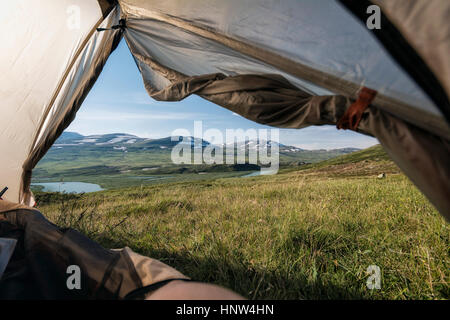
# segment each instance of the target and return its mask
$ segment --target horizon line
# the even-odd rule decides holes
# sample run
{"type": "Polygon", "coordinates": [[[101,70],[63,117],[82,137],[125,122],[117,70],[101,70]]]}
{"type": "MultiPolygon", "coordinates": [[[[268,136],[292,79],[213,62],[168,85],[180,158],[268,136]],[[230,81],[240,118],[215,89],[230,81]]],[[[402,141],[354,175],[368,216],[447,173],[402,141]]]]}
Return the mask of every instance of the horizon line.
{"type": "MultiPolygon", "coordinates": [[[[124,135],[131,136],[142,139],[153,140],[159,140],[168,138],[173,137],[188,137],[200,139],[209,143],[210,144],[214,145],[209,141],[203,138],[193,136],[173,135],[164,136],[157,138],[142,137],[137,135],[123,132],[103,133],[88,134],[84,134],[74,131],[64,131],[61,135],[64,133],[72,133],[77,134],[83,137],[97,136],[112,135],[124,135]]],[[[308,151],[315,151],[326,150],[326,151],[346,149],[352,149],[363,150],[374,146],[380,144],[378,143],[374,144],[370,146],[362,148],[358,147],[350,146],[334,148],[328,148],[308,149],[301,147],[285,144],[280,142],[276,142],[280,145],[288,147],[292,147],[303,150],[308,151]]],[[[254,141],[258,141],[254,139],[242,141],[235,141],[237,142],[254,141]]],[[[262,140],[265,141],[273,141],[271,140],[262,140]]]]}

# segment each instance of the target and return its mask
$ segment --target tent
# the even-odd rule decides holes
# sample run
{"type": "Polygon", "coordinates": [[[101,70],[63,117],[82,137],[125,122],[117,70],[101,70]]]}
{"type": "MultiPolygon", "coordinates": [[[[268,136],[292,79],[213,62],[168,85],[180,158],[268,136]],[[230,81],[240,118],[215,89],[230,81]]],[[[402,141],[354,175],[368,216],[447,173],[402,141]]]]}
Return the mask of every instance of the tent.
{"type": "Polygon", "coordinates": [[[58,137],[71,122],[119,41],[124,38],[135,60],[149,95],[157,100],[178,101],[194,93],[258,123],[287,128],[301,128],[312,125],[334,125],[376,137],[390,156],[445,217],[450,220],[450,102],[450,2],[446,0],[395,0],[342,0],[338,1],[292,0],[229,0],[225,1],[211,0],[183,1],[179,0],[46,0],[38,1],[17,0],[4,2],[1,11],[0,99],[0,182],[9,187],[6,200],[32,205],[33,199],[29,188],[33,169],[58,137]]]}

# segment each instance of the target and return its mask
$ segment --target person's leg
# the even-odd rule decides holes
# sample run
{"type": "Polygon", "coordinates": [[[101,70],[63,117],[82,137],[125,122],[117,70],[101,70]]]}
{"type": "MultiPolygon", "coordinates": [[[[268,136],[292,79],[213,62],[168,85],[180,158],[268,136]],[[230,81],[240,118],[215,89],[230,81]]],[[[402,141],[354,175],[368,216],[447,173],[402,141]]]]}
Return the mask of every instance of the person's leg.
{"type": "MultiPolygon", "coordinates": [[[[27,261],[26,267],[32,280],[25,283],[39,284],[38,288],[30,297],[37,299],[139,299],[145,298],[152,299],[244,299],[227,289],[214,285],[191,281],[182,273],[158,260],[135,253],[128,247],[118,250],[107,249],[84,235],[70,228],[60,228],[50,222],[36,209],[0,200],[0,236],[10,237],[14,238],[9,230],[21,231],[14,237],[23,242],[16,248],[23,248],[23,253],[19,258],[27,261]],[[79,286],[83,289],[72,290],[67,285],[69,276],[67,272],[69,266],[77,266],[79,270],[79,282],[86,284],[79,286]],[[46,284],[45,289],[40,288],[42,283],[46,284]],[[144,288],[145,293],[140,293],[144,288]]],[[[6,271],[11,275],[8,280],[16,286],[22,285],[24,290],[19,292],[28,292],[22,278],[12,276],[20,273],[15,268],[6,271]]],[[[15,263],[10,265],[22,267],[23,263],[15,263]]],[[[18,260],[19,254],[13,255],[12,260],[18,260]]],[[[11,297],[9,290],[7,297],[11,297]]]]}
{"type": "Polygon", "coordinates": [[[216,285],[197,282],[175,280],[150,293],[146,297],[147,300],[243,300],[243,297],[229,290],[216,285]]]}

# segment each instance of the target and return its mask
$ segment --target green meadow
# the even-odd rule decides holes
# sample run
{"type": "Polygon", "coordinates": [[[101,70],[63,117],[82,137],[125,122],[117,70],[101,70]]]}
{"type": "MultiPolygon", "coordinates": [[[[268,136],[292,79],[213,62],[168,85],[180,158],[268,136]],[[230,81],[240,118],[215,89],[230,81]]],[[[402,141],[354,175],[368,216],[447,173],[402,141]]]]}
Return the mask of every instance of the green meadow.
{"type": "Polygon", "coordinates": [[[417,189],[388,158],[379,145],[371,148],[313,164],[283,169],[277,175],[250,177],[196,175],[196,179],[185,179],[129,187],[125,184],[100,192],[79,195],[36,192],[38,207],[51,221],[61,226],[75,228],[108,248],[130,247],[137,252],[160,260],[198,281],[214,283],[227,287],[250,299],[450,299],[450,226],[417,189]],[[373,264],[381,269],[381,289],[370,290],[366,284],[369,275],[366,271],[373,264]],[[386,174],[384,178],[376,177],[382,173],[386,174]]]}

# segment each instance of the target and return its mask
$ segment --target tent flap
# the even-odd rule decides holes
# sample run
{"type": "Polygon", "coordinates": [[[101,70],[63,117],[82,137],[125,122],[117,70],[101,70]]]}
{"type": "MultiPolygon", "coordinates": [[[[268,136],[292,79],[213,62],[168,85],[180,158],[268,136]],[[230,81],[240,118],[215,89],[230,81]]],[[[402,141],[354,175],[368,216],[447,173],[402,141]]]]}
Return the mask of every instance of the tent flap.
{"type": "Polygon", "coordinates": [[[230,76],[238,74],[280,74],[300,89],[316,95],[339,94],[356,99],[360,88],[367,87],[378,92],[374,105],[415,125],[450,139],[450,130],[440,111],[423,91],[395,61],[366,27],[341,5],[335,1],[266,1],[260,4],[250,0],[210,1],[200,0],[193,3],[174,0],[165,1],[119,0],[128,27],[124,35],[132,52],[147,56],[171,69],[189,76],[220,73],[230,76]]]}
{"type": "Polygon", "coordinates": [[[382,7],[382,13],[380,19],[380,29],[372,29],[373,34],[377,37],[391,55],[428,95],[450,123],[450,104],[449,100],[450,94],[450,65],[448,57],[450,50],[450,28],[441,27],[447,23],[450,12],[450,6],[448,0],[422,1],[401,0],[397,1],[373,0],[339,0],[365,24],[367,17],[367,8],[374,3],[382,7]]]}
{"type": "Polygon", "coordinates": [[[0,170],[1,184],[10,188],[3,198],[18,202],[27,202],[30,196],[25,196],[28,190],[30,171],[57,137],[56,132],[61,132],[62,124],[68,125],[70,111],[78,108],[93,82],[94,75],[98,75],[104,62],[112,49],[116,31],[99,33],[95,29],[100,26],[113,26],[120,16],[119,8],[113,6],[111,1],[81,0],[75,3],[71,0],[48,0],[38,1],[16,0],[3,3],[0,16],[3,26],[0,30],[0,37],[2,41],[2,49],[0,55],[0,97],[0,106],[2,113],[0,117],[0,144],[2,148],[2,156],[0,160],[0,170]]]}
{"type": "Polygon", "coordinates": [[[159,64],[151,59],[137,54],[136,59],[147,64],[154,72],[164,76],[172,83],[161,90],[154,86],[151,80],[144,77],[144,85],[151,97],[160,101],[180,101],[192,94],[196,94],[208,100],[239,114],[248,119],[259,123],[278,127],[291,128],[300,128],[313,125],[335,124],[352,102],[351,99],[338,95],[314,96],[303,91],[294,86],[281,76],[272,74],[255,75],[251,74],[231,76],[228,77],[220,73],[189,77],[159,64]]]}
{"type": "MultiPolygon", "coordinates": [[[[107,30],[100,32],[93,29],[79,53],[75,58],[67,71],[67,75],[61,83],[60,88],[54,99],[50,104],[46,117],[38,131],[36,137],[32,150],[23,165],[22,181],[20,201],[24,203],[32,203],[31,194],[29,190],[31,179],[32,170],[64,130],[74,120],[76,113],[100,74],[109,56],[119,43],[122,37],[122,32],[120,29],[112,30],[107,30]]],[[[99,27],[108,28],[118,23],[120,16],[120,12],[117,6],[103,22],[95,26],[95,28],[99,27]]]]}

